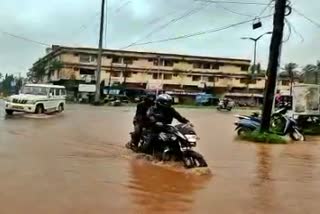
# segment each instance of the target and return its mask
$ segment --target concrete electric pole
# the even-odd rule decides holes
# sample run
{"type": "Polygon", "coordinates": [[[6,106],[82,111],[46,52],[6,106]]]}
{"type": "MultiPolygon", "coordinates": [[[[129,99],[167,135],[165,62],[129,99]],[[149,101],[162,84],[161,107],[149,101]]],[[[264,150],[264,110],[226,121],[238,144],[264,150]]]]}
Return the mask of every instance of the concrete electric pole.
{"type": "Polygon", "coordinates": [[[286,14],[287,0],[275,0],[275,12],[273,22],[273,32],[270,47],[269,59],[267,71],[266,89],[265,92],[263,110],[261,128],[261,132],[269,131],[272,111],[273,106],[274,96],[276,86],[277,72],[279,67],[282,43],[284,26],[285,18],[286,14]]]}
{"type": "Polygon", "coordinates": [[[100,26],[99,45],[97,62],[96,79],[96,90],[95,95],[94,104],[97,105],[100,103],[100,89],[101,75],[102,57],[103,39],[104,27],[105,5],[105,1],[107,0],[102,0],[101,9],[101,15],[100,26]]]}

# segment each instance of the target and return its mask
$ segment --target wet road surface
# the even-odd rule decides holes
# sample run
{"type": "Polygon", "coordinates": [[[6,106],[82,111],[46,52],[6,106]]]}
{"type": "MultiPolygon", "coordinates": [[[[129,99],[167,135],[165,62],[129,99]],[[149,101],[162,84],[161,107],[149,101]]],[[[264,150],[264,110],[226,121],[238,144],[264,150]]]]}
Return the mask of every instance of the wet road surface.
{"type": "Polygon", "coordinates": [[[235,213],[243,214],[260,213],[319,213],[320,205],[317,201],[320,197],[320,146],[316,139],[312,139],[307,143],[299,143],[287,145],[259,145],[235,141],[233,131],[234,113],[219,113],[211,110],[179,109],[193,122],[200,137],[198,149],[205,156],[213,175],[198,175],[193,172],[188,172],[178,167],[152,163],[137,157],[122,147],[127,141],[134,109],[125,107],[115,108],[80,105],[69,105],[65,113],[41,118],[19,115],[5,119],[2,109],[0,115],[0,198],[1,214],[25,214],[98,213],[214,213],[226,214],[235,213]]]}

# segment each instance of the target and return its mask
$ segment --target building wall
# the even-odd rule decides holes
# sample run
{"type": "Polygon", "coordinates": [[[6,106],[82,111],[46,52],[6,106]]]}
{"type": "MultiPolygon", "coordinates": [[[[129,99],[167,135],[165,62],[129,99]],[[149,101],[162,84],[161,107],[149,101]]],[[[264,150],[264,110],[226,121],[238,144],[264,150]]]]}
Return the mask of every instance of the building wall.
{"type": "MultiPolygon", "coordinates": [[[[221,59],[207,59],[192,57],[163,56],[160,54],[128,53],[124,54],[120,52],[113,51],[109,53],[104,53],[102,60],[102,65],[101,80],[123,83],[125,79],[127,83],[140,85],[152,82],[160,82],[165,85],[169,85],[178,89],[184,86],[196,88],[200,88],[204,87],[204,82],[207,87],[217,88],[225,88],[217,91],[225,91],[233,88],[244,89],[255,89],[263,91],[265,84],[264,77],[255,78],[255,82],[247,84],[248,75],[249,61],[221,59]],[[126,79],[125,74],[130,74],[126,79]]],[[[79,80],[84,80],[86,75],[80,74],[85,69],[92,71],[91,78],[93,81],[95,78],[95,72],[97,64],[96,52],[82,51],[76,49],[72,51],[68,50],[59,52],[56,57],[63,62],[64,67],[58,71],[53,72],[48,81],[55,81],[72,79],[79,80]]]]}

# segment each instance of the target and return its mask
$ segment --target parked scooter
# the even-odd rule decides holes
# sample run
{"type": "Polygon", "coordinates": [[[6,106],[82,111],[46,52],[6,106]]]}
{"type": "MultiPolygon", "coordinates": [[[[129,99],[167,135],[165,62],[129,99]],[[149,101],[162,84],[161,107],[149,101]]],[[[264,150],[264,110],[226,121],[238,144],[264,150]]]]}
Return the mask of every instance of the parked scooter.
{"type": "MultiPolygon", "coordinates": [[[[293,118],[286,115],[287,111],[287,108],[283,108],[278,110],[272,115],[271,121],[272,123],[272,127],[277,127],[279,124],[283,124],[283,127],[281,131],[277,132],[277,134],[284,136],[289,134],[290,138],[295,141],[303,141],[305,140],[305,136],[303,135],[301,130],[298,126],[297,121],[293,118]]],[[[261,124],[261,119],[259,116],[255,115],[247,116],[237,115],[236,117],[240,119],[240,120],[235,123],[236,127],[237,134],[240,136],[253,131],[259,129],[261,124]]]]}

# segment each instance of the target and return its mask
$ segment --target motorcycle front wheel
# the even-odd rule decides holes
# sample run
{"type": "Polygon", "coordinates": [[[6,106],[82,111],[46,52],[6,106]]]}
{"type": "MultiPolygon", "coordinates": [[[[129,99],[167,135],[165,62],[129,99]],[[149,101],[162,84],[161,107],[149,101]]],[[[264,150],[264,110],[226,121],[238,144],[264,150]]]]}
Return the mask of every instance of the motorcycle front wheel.
{"type": "Polygon", "coordinates": [[[297,130],[295,130],[289,134],[291,139],[295,141],[305,141],[305,136],[299,131],[297,130]]]}
{"type": "Polygon", "coordinates": [[[193,151],[189,150],[191,151],[188,151],[184,154],[183,161],[185,167],[188,168],[203,167],[207,167],[208,165],[203,156],[197,152],[193,151]]]}

